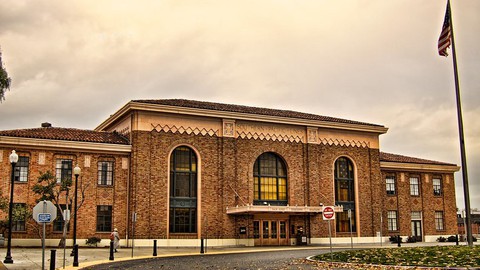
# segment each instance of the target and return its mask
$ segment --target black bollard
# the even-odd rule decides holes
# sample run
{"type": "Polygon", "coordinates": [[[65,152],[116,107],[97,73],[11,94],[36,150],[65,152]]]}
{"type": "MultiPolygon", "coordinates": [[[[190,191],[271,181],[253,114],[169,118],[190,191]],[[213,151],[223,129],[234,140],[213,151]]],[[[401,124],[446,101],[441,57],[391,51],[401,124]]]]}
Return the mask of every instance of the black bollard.
{"type": "Polygon", "coordinates": [[[51,250],[50,266],[49,270],[50,269],[51,270],[55,270],[56,254],[56,250],[51,250]]]}
{"type": "Polygon", "coordinates": [[[459,241],[458,234],[456,234],[456,245],[458,246],[459,245],[459,241]]]}
{"type": "Polygon", "coordinates": [[[152,240],[154,241],[153,250],[153,256],[157,256],[157,240],[152,240]]]}
{"type": "Polygon", "coordinates": [[[398,247],[401,247],[401,239],[400,235],[397,235],[397,241],[398,247]]]}
{"type": "Polygon", "coordinates": [[[200,253],[203,254],[204,254],[204,241],[203,240],[205,239],[201,238],[201,242],[200,253]]]}
{"type": "Polygon", "coordinates": [[[110,253],[109,260],[113,261],[114,259],[114,241],[110,241],[110,253]]]}
{"type": "Polygon", "coordinates": [[[79,266],[78,257],[78,244],[75,244],[74,247],[74,258],[73,265],[74,267],[78,267],[79,266]]]}

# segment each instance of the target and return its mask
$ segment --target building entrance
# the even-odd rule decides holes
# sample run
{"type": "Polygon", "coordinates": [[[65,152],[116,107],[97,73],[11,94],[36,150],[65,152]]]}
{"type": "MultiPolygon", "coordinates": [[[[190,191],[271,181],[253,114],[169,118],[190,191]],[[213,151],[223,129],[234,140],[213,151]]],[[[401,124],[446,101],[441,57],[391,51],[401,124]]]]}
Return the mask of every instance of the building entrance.
{"type": "Polygon", "coordinates": [[[412,236],[416,238],[414,239],[418,242],[421,242],[423,239],[422,240],[421,222],[420,220],[412,220],[411,223],[412,232],[412,236]]]}
{"type": "Polygon", "coordinates": [[[288,224],[288,220],[280,219],[261,219],[255,220],[253,222],[254,246],[268,246],[289,245],[288,224]]]}

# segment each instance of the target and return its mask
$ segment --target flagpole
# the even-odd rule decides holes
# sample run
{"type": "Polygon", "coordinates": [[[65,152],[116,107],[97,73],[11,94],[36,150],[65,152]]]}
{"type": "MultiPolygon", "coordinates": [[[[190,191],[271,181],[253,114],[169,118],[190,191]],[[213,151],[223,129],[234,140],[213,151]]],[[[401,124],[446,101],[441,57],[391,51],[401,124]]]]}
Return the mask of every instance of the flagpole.
{"type": "Polygon", "coordinates": [[[461,154],[462,172],[464,195],[464,200],[466,212],[465,221],[465,225],[467,236],[467,241],[469,246],[473,246],[473,241],[471,227],[471,220],[470,201],[467,168],[466,155],[464,134],[463,121],[461,105],[460,90],[458,74],[456,54],[453,25],[452,10],[450,5],[450,1],[448,1],[448,8],[450,11],[450,25],[452,48],[452,52],[454,72],[457,109],[458,122],[460,145],[461,154]]]}

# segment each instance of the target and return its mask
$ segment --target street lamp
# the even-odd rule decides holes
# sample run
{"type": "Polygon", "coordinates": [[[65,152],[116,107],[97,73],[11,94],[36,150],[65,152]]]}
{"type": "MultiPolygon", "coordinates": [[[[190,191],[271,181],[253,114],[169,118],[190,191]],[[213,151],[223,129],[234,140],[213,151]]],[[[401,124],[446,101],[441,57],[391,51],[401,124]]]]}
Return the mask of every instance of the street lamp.
{"type": "Polygon", "coordinates": [[[11,244],[12,228],[12,224],[13,202],[14,186],[15,168],[17,161],[18,163],[18,158],[19,158],[14,149],[12,152],[9,157],[9,160],[12,166],[11,177],[11,190],[10,195],[9,210],[8,223],[9,229],[8,240],[7,253],[5,258],[4,263],[13,264],[13,260],[11,254],[11,244]]]}
{"type": "Polygon", "coordinates": [[[78,176],[80,175],[81,171],[80,167],[77,164],[76,166],[73,170],[75,177],[75,189],[74,194],[75,192],[74,207],[74,228],[73,243],[74,257],[73,266],[78,266],[78,247],[76,244],[76,237],[77,217],[77,207],[78,187],[78,176]]]}

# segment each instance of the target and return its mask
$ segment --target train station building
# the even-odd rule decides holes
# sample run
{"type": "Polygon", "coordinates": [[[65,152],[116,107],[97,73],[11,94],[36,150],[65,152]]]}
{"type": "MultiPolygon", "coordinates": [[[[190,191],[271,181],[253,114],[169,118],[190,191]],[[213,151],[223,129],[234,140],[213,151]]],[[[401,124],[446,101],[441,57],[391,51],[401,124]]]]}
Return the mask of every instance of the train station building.
{"type": "MultiPolygon", "coordinates": [[[[390,236],[399,235],[430,243],[440,237],[457,234],[457,227],[454,172],[459,170],[458,165],[382,152],[378,138],[387,134],[388,128],[381,125],[291,111],[179,99],[131,100],[91,131],[57,126],[46,123],[37,128],[0,131],[0,174],[2,195],[9,197],[11,168],[9,154],[14,149],[20,157],[15,168],[14,201],[17,207],[33,208],[39,198],[31,191],[41,173],[51,171],[59,180],[74,177],[72,172],[75,165],[82,169],[77,181],[82,190],[78,195],[84,200],[77,217],[77,243],[83,245],[86,239],[95,236],[107,240],[111,231],[118,228],[124,245],[149,245],[155,238],[160,246],[199,246],[200,239],[208,239],[208,246],[246,245],[251,246],[315,244],[329,243],[329,223],[334,243],[360,243],[387,242],[390,236]],[[325,206],[333,206],[336,215],[332,221],[325,221],[322,212],[325,206]]],[[[40,245],[39,237],[33,219],[27,216],[22,220],[14,220],[13,245],[40,245]]],[[[62,223],[60,219],[48,226],[47,237],[55,246],[62,234],[62,223]]],[[[71,225],[67,238],[72,239],[71,225]]]]}

